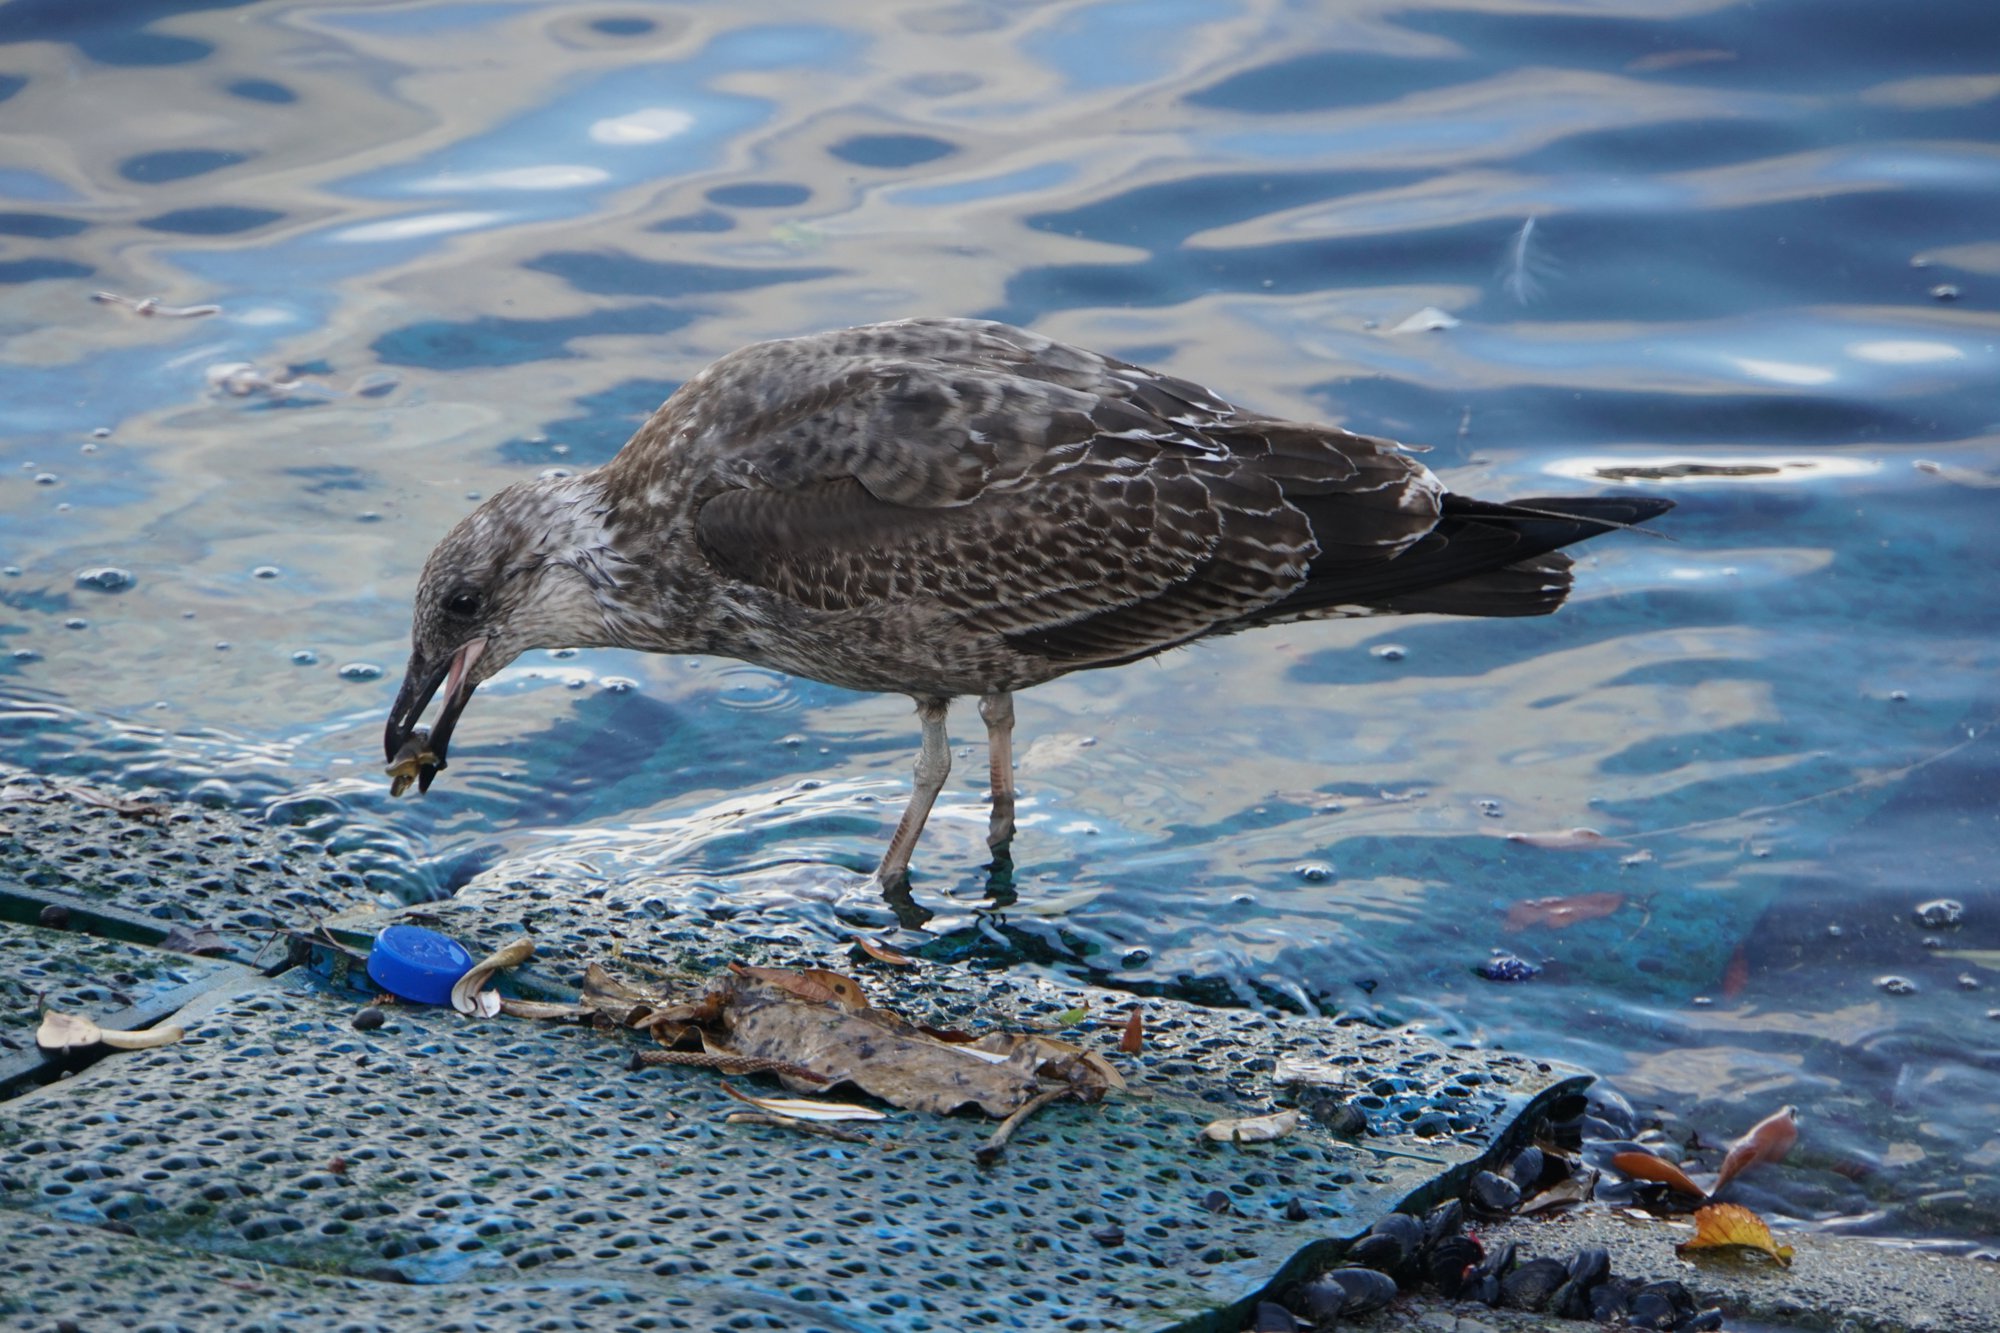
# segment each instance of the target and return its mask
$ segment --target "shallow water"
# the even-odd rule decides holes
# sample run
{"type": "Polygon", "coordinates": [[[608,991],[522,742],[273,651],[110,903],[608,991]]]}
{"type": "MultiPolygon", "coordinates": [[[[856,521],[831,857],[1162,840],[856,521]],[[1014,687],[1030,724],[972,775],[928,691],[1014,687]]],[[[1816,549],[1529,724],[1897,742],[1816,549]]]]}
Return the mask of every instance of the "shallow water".
{"type": "Polygon", "coordinates": [[[1281,628],[1043,687],[1020,699],[1023,829],[1011,884],[984,871],[983,748],[967,747],[919,856],[915,901],[954,951],[1239,1002],[1340,1009],[1585,1063],[1678,1134],[1725,1140],[1785,1101],[1801,1106],[1807,1129],[1771,1211],[1873,1234],[1949,1242],[1977,1235],[2000,1202],[2000,930],[1995,565],[2000,383],[2000,50],[1989,5],[1657,0],[1318,6],[1204,0],[871,6],[467,3],[73,6],[18,0],[0,10],[0,396],[0,758],[262,809],[371,851],[384,895],[434,895],[479,872],[657,880],[659,910],[846,933],[848,871],[870,864],[906,787],[916,733],[907,700],[859,697],[740,664],[590,652],[525,660],[481,693],[430,796],[391,805],[376,761],[421,559],[473,497],[548,468],[600,463],[683,376],[744,341],[921,312],[998,316],[1210,383],[1243,403],[1410,440],[1458,488],[1497,497],[1616,485],[1679,499],[1665,533],[1593,542],[1565,612],[1530,622],[1409,620],[1281,628]],[[1498,950],[1541,969],[1519,984],[1474,973],[1498,950]],[[1582,827],[1610,841],[1569,847],[1503,838],[1582,827]],[[1957,925],[1921,925],[1918,906],[1958,901],[1957,925]],[[96,291],[219,313],[139,312],[96,291]],[[1517,904],[1575,898],[1566,922],[1517,904]]]}

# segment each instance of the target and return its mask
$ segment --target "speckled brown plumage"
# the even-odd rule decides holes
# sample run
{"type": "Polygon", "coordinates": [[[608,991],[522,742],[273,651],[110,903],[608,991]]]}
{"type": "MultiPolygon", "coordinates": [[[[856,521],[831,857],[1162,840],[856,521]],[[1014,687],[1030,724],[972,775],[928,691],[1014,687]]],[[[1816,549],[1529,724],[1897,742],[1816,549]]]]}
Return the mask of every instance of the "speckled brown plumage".
{"type": "MultiPolygon", "coordinates": [[[[727,655],[854,689],[907,692],[932,710],[941,745],[944,700],[970,693],[992,700],[1072,670],[1131,661],[1208,635],[1299,618],[1429,611],[1477,615],[1547,614],[1563,601],[1570,563],[1556,548],[1664,512],[1667,501],[1593,498],[1494,504],[1457,496],[1393,442],[1244,411],[1199,386],[997,323],[931,318],[875,325],[750,346],[716,362],[676,392],[608,465],[587,474],[512,487],[490,499],[440,543],[421,579],[409,676],[389,729],[394,753],[450,667],[476,641],[454,701],[529,646],[612,646],[727,655]]],[[[436,750],[457,710],[449,699],[436,750]]]]}

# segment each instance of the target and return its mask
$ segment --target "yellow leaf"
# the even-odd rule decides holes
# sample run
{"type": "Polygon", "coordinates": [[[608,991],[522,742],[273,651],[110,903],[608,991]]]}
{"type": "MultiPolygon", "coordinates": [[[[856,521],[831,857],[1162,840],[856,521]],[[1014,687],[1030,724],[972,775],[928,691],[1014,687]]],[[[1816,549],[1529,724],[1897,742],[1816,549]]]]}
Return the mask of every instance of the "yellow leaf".
{"type": "Polygon", "coordinates": [[[1789,1266],[1794,1252],[1793,1247],[1776,1242],[1767,1224],[1753,1212],[1739,1204],[1709,1204],[1694,1213],[1695,1236],[1676,1246],[1677,1253],[1713,1249],[1753,1249],[1769,1255],[1782,1265],[1789,1266]]]}

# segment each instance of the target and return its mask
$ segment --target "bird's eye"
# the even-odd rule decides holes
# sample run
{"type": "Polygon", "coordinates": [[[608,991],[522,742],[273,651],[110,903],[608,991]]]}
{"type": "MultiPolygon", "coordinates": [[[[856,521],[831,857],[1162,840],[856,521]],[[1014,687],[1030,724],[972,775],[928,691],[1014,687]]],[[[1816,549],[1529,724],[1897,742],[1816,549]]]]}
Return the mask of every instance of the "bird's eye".
{"type": "Polygon", "coordinates": [[[459,617],[470,617],[476,614],[480,607],[480,599],[476,593],[466,590],[460,590],[447,597],[444,603],[444,608],[449,614],[459,617]]]}

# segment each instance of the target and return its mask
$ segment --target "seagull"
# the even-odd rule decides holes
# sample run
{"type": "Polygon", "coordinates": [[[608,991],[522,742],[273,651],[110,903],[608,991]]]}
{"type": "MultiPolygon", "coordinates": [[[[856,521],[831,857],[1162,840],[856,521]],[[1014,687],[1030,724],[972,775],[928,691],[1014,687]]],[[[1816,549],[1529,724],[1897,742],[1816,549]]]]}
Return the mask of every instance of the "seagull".
{"type": "Polygon", "coordinates": [[[1013,693],[1074,671],[1124,665],[1216,635],[1302,620],[1421,613],[1513,617],[1554,613],[1571,589],[1571,562],[1560,547],[1647,521],[1672,507],[1667,499],[1592,496],[1489,502],[1455,494],[1397,442],[1240,408],[1200,385],[994,321],[921,317],[754,344],[723,357],[682,385],[604,466],[512,485],[488,498],[441,539],[422,570],[414,601],[411,656],[384,735],[395,790],[428,786],[445,764],[449,736],[475,689],[526,650],[598,646],[733,658],[844,688],[911,695],[922,727],[912,794],[874,875],[884,891],[907,890],[909,860],[951,766],[945,718],[954,698],[976,696],[990,745],[990,849],[1005,858],[1014,834],[1013,693]],[[441,688],[444,700],[432,731],[418,721],[441,688]]]}

